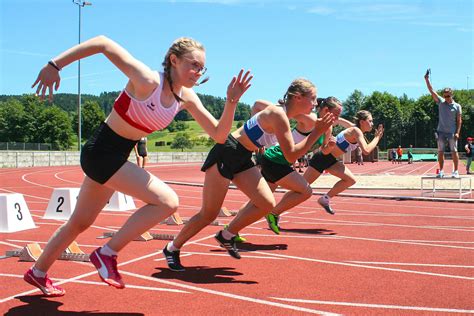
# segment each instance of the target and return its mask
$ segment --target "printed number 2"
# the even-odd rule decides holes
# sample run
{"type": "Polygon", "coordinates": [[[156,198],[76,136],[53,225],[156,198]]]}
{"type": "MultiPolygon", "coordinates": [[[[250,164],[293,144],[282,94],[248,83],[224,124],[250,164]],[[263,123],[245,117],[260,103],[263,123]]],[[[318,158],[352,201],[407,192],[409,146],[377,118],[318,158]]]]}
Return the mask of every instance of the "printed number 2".
{"type": "Polygon", "coordinates": [[[21,212],[21,207],[19,203],[15,203],[14,206],[18,213],[17,214],[17,219],[21,221],[23,218],[23,216],[21,212]]]}
{"type": "Polygon", "coordinates": [[[57,212],[62,212],[64,211],[59,208],[63,205],[64,201],[64,197],[60,196],[58,199],[59,206],[58,204],[56,211],[57,212]]]}

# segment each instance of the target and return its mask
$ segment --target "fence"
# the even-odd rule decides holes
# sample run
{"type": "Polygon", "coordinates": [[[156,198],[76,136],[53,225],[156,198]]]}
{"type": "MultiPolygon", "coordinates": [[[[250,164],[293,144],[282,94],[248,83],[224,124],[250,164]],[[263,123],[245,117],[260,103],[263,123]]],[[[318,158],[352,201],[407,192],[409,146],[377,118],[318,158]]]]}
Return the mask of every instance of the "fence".
{"type": "Polygon", "coordinates": [[[52,145],[48,143],[29,143],[9,142],[0,142],[0,150],[27,151],[25,150],[32,151],[48,151],[53,150],[52,145]]]}
{"type": "MultiPolygon", "coordinates": [[[[26,167],[49,166],[57,166],[80,165],[80,153],[77,151],[49,151],[45,152],[39,151],[0,151],[0,168],[15,168],[26,167]]],[[[149,159],[149,163],[160,163],[167,162],[171,163],[184,162],[203,162],[207,156],[208,152],[152,152],[148,154],[149,159]]],[[[134,163],[137,161],[133,151],[129,157],[129,161],[134,163]]]]}

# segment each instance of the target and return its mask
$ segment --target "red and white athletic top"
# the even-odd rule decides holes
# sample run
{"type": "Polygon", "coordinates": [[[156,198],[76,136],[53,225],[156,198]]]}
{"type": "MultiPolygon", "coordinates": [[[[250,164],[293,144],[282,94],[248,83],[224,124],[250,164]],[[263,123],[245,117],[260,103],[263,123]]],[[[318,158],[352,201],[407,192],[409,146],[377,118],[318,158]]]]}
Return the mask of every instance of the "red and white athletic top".
{"type": "Polygon", "coordinates": [[[124,89],[115,101],[114,106],[115,111],[128,123],[132,126],[145,132],[149,133],[166,128],[181,109],[179,104],[176,100],[169,108],[162,106],[160,98],[164,84],[164,77],[163,73],[159,73],[160,79],[160,84],[147,99],[141,101],[136,99],[132,96],[124,89]]]}

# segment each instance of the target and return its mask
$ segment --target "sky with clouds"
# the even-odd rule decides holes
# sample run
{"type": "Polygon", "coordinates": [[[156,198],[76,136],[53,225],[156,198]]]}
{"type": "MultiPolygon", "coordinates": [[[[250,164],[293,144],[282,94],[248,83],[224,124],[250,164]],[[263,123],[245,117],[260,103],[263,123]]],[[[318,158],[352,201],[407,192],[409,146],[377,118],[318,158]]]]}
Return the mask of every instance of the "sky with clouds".
{"type": "MultiPolygon", "coordinates": [[[[91,0],[92,6],[82,7],[82,40],[103,34],[116,41],[153,69],[160,70],[163,58],[172,40],[182,36],[194,37],[206,46],[206,64],[211,80],[194,90],[198,92],[223,97],[229,80],[242,68],[251,69],[254,75],[253,85],[241,100],[250,104],[259,98],[275,102],[282,97],[290,82],[297,77],[305,77],[313,81],[318,88],[318,95],[323,97],[332,95],[344,100],[357,88],[367,95],[375,91],[385,91],[398,96],[406,94],[413,99],[427,93],[423,78],[426,69],[431,67],[433,86],[438,89],[448,86],[458,89],[472,88],[474,84],[473,0],[383,0],[379,1],[359,0],[273,0],[113,0],[91,0]]],[[[0,0],[0,94],[18,94],[34,92],[30,87],[42,66],[51,58],[78,42],[78,6],[68,0],[0,0]]],[[[102,92],[122,90],[127,80],[105,57],[97,55],[81,61],[81,92],[98,95],[102,92]]],[[[77,64],[72,64],[63,70],[60,92],[77,93],[77,64]]]]}

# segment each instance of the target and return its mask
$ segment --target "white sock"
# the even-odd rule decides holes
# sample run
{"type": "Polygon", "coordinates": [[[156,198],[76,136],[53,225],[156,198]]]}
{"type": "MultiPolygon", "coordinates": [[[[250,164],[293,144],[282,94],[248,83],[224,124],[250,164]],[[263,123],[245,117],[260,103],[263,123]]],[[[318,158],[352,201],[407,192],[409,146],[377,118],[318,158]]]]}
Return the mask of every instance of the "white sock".
{"type": "Polygon", "coordinates": [[[172,252],[174,251],[178,251],[181,249],[176,247],[175,248],[173,241],[170,241],[167,245],[167,250],[172,252]]]}
{"type": "Polygon", "coordinates": [[[229,240],[235,236],[235,234],[233,234],[226,229],[225,229],[223,230],[222,231],[222,236],[227,240],[229,240]]]}
{"type": "Polygon", "coordinates": [[[46,276],[46,272],[44,272],[38,269],[34,266],[31,268],[34,276],[40,278],[44,278],[46,276]]]}
{"type": "Polygon", "coordinates": [[[117,252],[112,249],[107,245],[109,244],[107,244],[102,247],[101,246],[100,252],[102,255],[111,256],[117,255],[117,252]]]}
{"type": "Polygon", "coordinates": [[[325,193],[322,197],[322,198],[325,204],[326,203],[328,206],[330,202],[330,197],[326,194],[325,193]]]}

